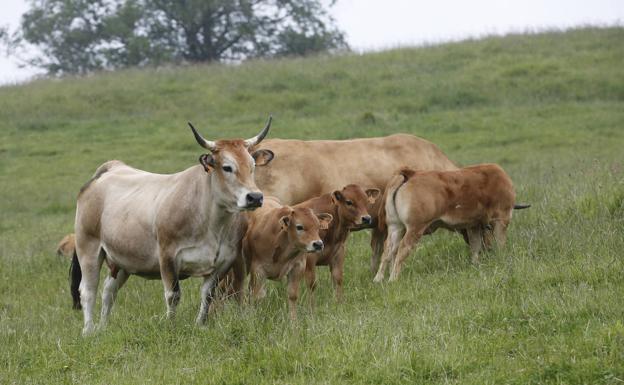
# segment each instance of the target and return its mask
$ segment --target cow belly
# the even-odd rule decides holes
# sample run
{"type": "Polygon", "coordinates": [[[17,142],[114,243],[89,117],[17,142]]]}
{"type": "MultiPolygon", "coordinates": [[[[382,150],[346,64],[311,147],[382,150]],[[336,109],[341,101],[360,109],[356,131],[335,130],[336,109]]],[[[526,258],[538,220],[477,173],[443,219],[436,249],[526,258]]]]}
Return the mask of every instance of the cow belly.
{"type": "Polygon", "coordinates": [[[128,250],[122,250],[118,247],[114,247],[105,243],[102,246],[107,255],[107,259],[118,268],[126,271],[131,274],[158,275],[160,274],[159,262],[156,250],[132,250],[132,252],[128,252],[128,250]]]}
{"type": "Polygon", "coordinates": [[[182,249],[178,254],[176,259],[179,267],[179,273],[191,276],[204,276],[212,274],[215,272],[224,272],[232,263],[236,255],[231,248],[226,246],[221,246],[216,254],[213,247],[203,246],[204,247],[194,247],[182,249]]]}

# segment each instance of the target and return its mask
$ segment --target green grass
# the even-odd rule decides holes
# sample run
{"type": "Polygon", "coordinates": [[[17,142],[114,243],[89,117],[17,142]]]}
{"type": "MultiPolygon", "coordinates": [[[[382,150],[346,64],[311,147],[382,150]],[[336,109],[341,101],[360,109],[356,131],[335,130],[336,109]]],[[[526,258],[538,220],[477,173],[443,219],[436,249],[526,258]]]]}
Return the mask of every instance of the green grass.
{"type": "Polygon", "coordinates": [[[107,384],[177,383],[222,384],[450,383],[455,384],[616,384],[624,381],[624,49],[624,28],[590,29],[512,36],[361,55],[251,62],[238,66],[215,65],[99,74],[91,77],[36,81],[0,91],[0,384],[80,383],[107,384]],[[133,277],[120,292],[108,330],[90,338],[81,338],[82,313],[72,311],[67,278],[68,261],[53,255],[57,241],[72,230],[76,192],[102,162],[115,158],[152,172],[174,172],[194,164],[201,153],[185,123],[190,119],[207,138],[249,137],[258,131],[271,111],[275,117],[271,137],[296,138],[352,138],[408,132],[430,139],[459,163],[499,162],[514,179],[520,201],[533,203],[532,209],[515,212],[506,250],[485,256],[477,269],[469,263],[468,251],[460,238],[441,231],[423,240],[421,248],[408,259],[398,284],[374,285],[368,269],[368,234],[356,233],[349,243],[345,276],[345,304],[335,304],[327,271],[321,273],[316,312],[308,309],[304,290],[298,323],[292,325],[287,316],[285,290],[282,284],[270,284],[267,299],[256,306],[241,307],[230,301],[217,306],[206,327],[195,327],[199,280],[186,280],[176,322],[162,320],[165,308],[161,283],[133,277]]]}

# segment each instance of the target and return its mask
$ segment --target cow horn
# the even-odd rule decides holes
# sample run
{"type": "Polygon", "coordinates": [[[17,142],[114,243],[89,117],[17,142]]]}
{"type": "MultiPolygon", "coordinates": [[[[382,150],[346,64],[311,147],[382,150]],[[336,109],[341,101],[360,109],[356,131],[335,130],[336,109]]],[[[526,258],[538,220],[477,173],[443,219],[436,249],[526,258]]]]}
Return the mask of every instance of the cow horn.
{"type": "Polygon", "coordinates": [[[216,143],[212,141],[207,140],[202,137],[191,123],[192,122],[187,122],[190,127],[193,133],[198,144],[207,149],[213,152],[216,148],[216,143]]]}
{"type": "Polygon", "coordinates": [[[270,115],[268,119],[267,123],[263,130],[256,136],[252,138],[245,140],[245,144],[247,147],[251,147],[256,145],[260,143],[265,137],[268,133],[272,120],[272,115],[270,115]]]}

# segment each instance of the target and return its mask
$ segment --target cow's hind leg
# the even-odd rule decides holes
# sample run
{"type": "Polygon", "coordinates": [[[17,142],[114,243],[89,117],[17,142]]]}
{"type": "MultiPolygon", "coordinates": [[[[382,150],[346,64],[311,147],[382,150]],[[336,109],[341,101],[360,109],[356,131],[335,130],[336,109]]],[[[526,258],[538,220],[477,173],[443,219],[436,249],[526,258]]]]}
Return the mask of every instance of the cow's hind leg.
{"type": "Polygon", "coordinates": [[[479,263],[479,253],[482,247],[483,241],[483,229],[479,226],[475,226],[468,229],[467,230],[468,235],[471,254],[472,263],[476,265],[479,263]]]}
{"type": "Polygon", "coordinates": [[[395,281],[397,280],[403,265],[404,261],[411,252],[418,241],[421,238],[426,227],[414,229],[415,228],[408,228],[405,234],[400,243],[398,250],[390,276],[388,281],[395,281]]]}
{"type": "Polygon", "coordinates": [[[387,235],[387,230],[382,230],[376,227],[372,229],[371,240],[371,246],[372,252],[371,259],[371,263],[370,267],[371,273],[375,273],[379,265],[381,256],[383,252],[384,248],[384,243],[386,239],[387,235]]]}
{"type": "Polygon", "coordinates": [[[100,271],[104,258],[104,252],[100,248],[100,243],[99,239],[88,237],[78,236],[77,241],[77,255],[82,275],[79,287],[81,305],[83,310],[84,324],[82,334],[87,335],[93,333],[95,329],[93,318],[93,313],[95,305],[98,286],[99,284],[100,271]]]}
{"type": "Polygon", "coordinates": [[[129,274],[124,269],[117,271],[115,278],[112,274],[106,277],[102,294],[102,303],[101,316],[99,324],[99,328],[101,329],[105,328],[113,305],[117,295],[118,290],[124,285],[129,277],[129,274]]]}
{"type": "Polygon", "coordinates": [[[394,259],[401,240],[405,232],[405,228],[401,226],[397,225],[392,225],[388,227],[388,235],[385,243],[384,250],[379,266],[377,273],[373,281],[376,282],[381,282],[384,277],[386,268],[390,261],[394,259]]]}

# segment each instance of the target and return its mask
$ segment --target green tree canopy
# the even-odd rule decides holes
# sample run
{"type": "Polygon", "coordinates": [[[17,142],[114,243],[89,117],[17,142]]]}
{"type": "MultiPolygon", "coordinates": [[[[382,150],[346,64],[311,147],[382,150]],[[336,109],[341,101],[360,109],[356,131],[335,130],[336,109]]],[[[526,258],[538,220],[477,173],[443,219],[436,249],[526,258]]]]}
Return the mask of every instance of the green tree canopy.
{"type": "Polygon", "coordinates": [[[34,46],[37,53],[25,60],[30,64],[45,69],[49,74],[86,73],[96,70],[152,65],[174,62],[239,61],[249,58],[307,54],[348,48],[342,32],[338,30],[320,0],[31,0],[30,9],[23,15],[20,27],[12,39],[14,46],[34,46]]]}

